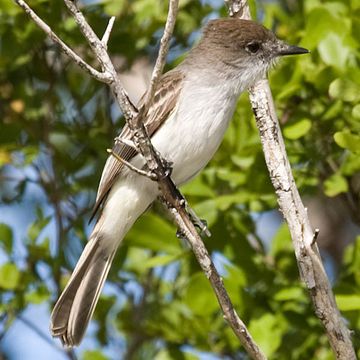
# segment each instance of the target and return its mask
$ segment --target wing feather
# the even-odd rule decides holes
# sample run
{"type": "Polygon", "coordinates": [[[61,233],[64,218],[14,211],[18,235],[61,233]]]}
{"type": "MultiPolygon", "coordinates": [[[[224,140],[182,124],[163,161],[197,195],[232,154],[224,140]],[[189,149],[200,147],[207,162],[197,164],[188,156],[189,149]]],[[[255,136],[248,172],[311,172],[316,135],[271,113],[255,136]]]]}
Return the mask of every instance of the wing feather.
{"type": "MultiPolygon", "coordinates": [[[[172,70],[162,76],[158,84],[151,104],[144,120],[145,127],[149,136],[153,136],[161,126],[169,117],[171,113],[175,110],[184,79],[184,73],[178,70],[172,70]]],[[[96,201],[91,218],[92,219],[104,202],[109,192],[117,179],[121,174],[124,165],[110,155],[108,158],[103,171],[98,190],[96,201]]],[[[128,162],[137,154],[136,150],[130,146],[115,142],[112,151],[128,162]]],[[[129,140],[131,137],[131,132],[127,123],[120,134],[120,138],[129,140]]],[[[137,106],[140,108],[144,99],[144,95],[137,106]]]]}

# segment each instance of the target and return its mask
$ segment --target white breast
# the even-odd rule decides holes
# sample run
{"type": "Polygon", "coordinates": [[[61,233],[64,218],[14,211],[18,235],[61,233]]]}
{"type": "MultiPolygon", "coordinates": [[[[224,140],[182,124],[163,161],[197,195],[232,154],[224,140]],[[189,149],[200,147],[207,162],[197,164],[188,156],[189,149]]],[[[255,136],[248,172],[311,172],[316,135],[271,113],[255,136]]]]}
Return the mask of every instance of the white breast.
{"type": "Polygon", "coordinates": [[[182,91],[180,101],[176,110],[172,115],[155,135],[152,140],[155,147],[165,158],[173,163],[173,170],[172,177],[176,184],[181,184],[189,180],[205,166],[210,160],[218,148],[222,140],[234,111],[238,95],[238,91],[224,87],[221,83],[199,85],[198,82],[190,81],[186,82],[182,91]]]}

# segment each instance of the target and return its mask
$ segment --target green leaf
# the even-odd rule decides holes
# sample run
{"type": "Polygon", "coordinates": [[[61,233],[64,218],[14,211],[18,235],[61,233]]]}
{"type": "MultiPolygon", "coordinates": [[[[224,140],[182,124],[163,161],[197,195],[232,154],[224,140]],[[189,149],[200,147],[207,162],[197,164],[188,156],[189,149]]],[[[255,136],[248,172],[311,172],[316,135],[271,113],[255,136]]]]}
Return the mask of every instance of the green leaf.
{"type": "Polygon", "coordinates": [[[0,224],[0,243],[1,247],[5,250],[7,254],[10,254],[12,250],[13,244],[13,234],[12,230],[7,224],[1,223],[0,224]]]}
{"type": "Polygon", "coordinates": [[[287,224],[284,222],[279,228],[273,239],[271,243],[271,247],[270,254],[275,257],[276,256],[281,253],[286,252],[293,252],[293,248],[292,244],[289,230],[287,224]]]}
{"type": "Polygon", "coordinates": [[[212,188],[208,185],[204,183],[204,181],[203,177],[199,176],[193,180],[189,183],[181,187],[181,191],[186,195],[195,196],[207,197],[207,198],[211,197],[211,198],[215,196],[215,194],[212,188]]]}
{"type": "Polygon", "coordinates": [[[197,360],[200,358],[189,352],[184,352],[176,348],[172,349],[171,348],[169,349],[162,349],[157,353],[153,359],[154,360],[197,360]]]}
{"type": "Polygon", "coordinates": [[[102,351],[97,350],[88,350],[83,353],[82,358],[84,360],[107,360],[110,359],[101,352],[102,351]]]}
{"type": "Polygon", "coordinates": [[[356,135],[351,133],[347,131],[339,131],[341,132],[336,132],[334,135],[334,139],[336,143],[336,144],[345,149],[349,150],[354,153],[356,153],[360,152],[360,135],[356,135]]]}
{"type": "Polygon", "coordinates": [[[360,310],[360,295],[356,294],[339,294],[335,296],[336,298],[336,302],[341,312],[342,311],[356,311],[360,310]]]}
{"type": "Polygon", "coordinates": [[[51,220],[51,216],[43,217],[43,215],[38,213],[38,217],[35,222],[34,222],[29,226],[28,231],[28,235],[30,242],[30,243],[35,244],[36,241],[40,234],[48,224],[51,220]]]}
{"type": "Polygon", "coordinates": [[[126,1],[124,0],[119,0],[115,1],[111,0],[109,0],[105,2],[104,10],[107,15],[112,16],[119,16],[126,5],[126,1]]]}
{"type": "Polygon", "coordinates": [[[6,164],[10,164],[12,160],[11,154],[10,150],[9,152],[5,147],[0,147],[0,167],[6,164]]]}
{"type": "Polygon", "coordinates": [[[141,247],[146,249],[150,249],[154,251],[159,251],[166,252],[169,254],[173,254],[177,256],[181,250],[181,247],[177,238],[176,237],[176,229],[159,216],[152,213],[148,213],[141,216],[141,217],[131,229],[129,233],[126,236],[126,241],[128,245],[141,247]]]}
{"type": "Polygon", "coordinates": [[[331,83],[329,88],[329,92],[330,96],[336,99],[339,99],[348,102],[356,102],[360,101],[360,85],[357,84],[349,79],[343,78],[338,78],[331,83]]]}
{"type": "Polygon", "coordinates": [[[284,129],[284,135],[286,138],[294,140],[302,137],[308,133],[311,128],[312,124],[310,120],[308,119],[303,119],[295,123],[287,125],[284,129]]]}
{"type": "Polygon", "coordinates": [[[360,104],[357,105],[356,104],[352,110],[352,115],[355,119],[359,120],[360,118],[360,104]]]}
{"type": "Polygon", "coordinates": [[[184,301],[185,303],[194,313],[202,316],[211,314],[218,309],[218,305],[216,301],[215,296],[213,292],[210,284],[208,280],[202,272],[198,272],[192,276],[188,282],[185,290],[184,301]]]}
{"type": "Polygon", "coordinates": [[[0,288],[3,288],[7,290],[13,290],[17,288],[19,284],[21,273],[20,271],[15,264],[10,263],[6,263],[0,267],[0,288]]]}
{"type": "Polygon", "coordinates": [[[301,45],[312,50],[324,39],[326,39],[329,34],[333,34],[337,36],[342,35],[349,32],[351,27],[351,23],[343,17],[335,16],[329,10],[326,6],[320,6],[312,10],[306,18],[306,24],[305,35],[302,40],[301,45]]]}
{"type": "Polygon", "coordinates": [[[274,300],[279,301],[300,300],[298,299],[305,298],[304,295],[303,290],[299,287],[289,287],[279,290],[274,296],[274,300]]]}
{"type": "Polygon", "coordinates": [[[241,309],[245,307],[243,304],[243,292],[246,285],[247,284],[245,271],[238,267],[231,265],[225,265],[226,270],[227,274],[224,278],[224,283],[232,301],[235,305],[241,309]]]}
{"type": "Polygon", "coordinates": [[[334,174],[324,181],[324,191],[327,196],[332,197],[333,197],[341,193],[344,193],[348,191],[348,183],[347,181],[342,175],[338,174],[334,174]]]}
{"type": "Polygon", "coordinates": [[[269,357],[277,350],[281,343],[282,335],[283,330],[282,329],[280,316],[276,316],[272,314],[267,313],[256,319],[252,319],[249,326],[249,330],[252,335],[257,343],[264,352],[269,357]]]}
{"type": "Polygon", "coordinates": [[[133,3],[133,8],[135,16],[135,21],[139,24],[146,24],[152,18],[158,19],[159,21],[163,20],[165,16],[165,12],[164,12],[160,2],[156,0],[139,0],[133,3]]]}
{"type": "Polygon", "coordinates": [[[2,12],[6,13],[7,16],[14,16],[21,12],[21,10],[19,6],[15,6],[13,1],[9,0],[0,0],[0,8],[2,11],[2,12]]]}
{"type": "Polygon", "coordinates": [[[168,264],[178,260],[184,253],[181,253],[176,255],[160,255],[152,257],[144,262],[143,262],[142,266],[145,268],[151,268],[159,266],[163,266],[168,265],[168,264]]]}
{"type": "Polygon", "coordinates": [[[343,37],[337,34],[332,33],[328,33],[320,43],[319,43],[318,47],[320,55],[323,61],[328,65],[336,67],[340,69],[344,67],[349,56],[351,49],[346,45],[343,37]]]}
{"type": "Polygon", "coordinates": [[[345,176],[351,176],[358,172],[360,172],[360,158],[358,154],[354,153],[349,153],[342,165],[341,168],[341,173],[345,176]]]}
{"type": "Polygon", "coordinates": [[[211,199],[195,204],[194,209],[195,213],[201,218],[206,220],[208,225],[210,226],[215,223],[218,215],[218,211],[217,209],[215,200],[211,199]]]}
{"type": "Polygon", "coordinates": [[[48,290],[45,286],[42,286],[37,289],[31,292],[25,294],[25,301],[29,303],[38,304],[39,304],[49,299],[50,298],[50,294],[48,290]]]}

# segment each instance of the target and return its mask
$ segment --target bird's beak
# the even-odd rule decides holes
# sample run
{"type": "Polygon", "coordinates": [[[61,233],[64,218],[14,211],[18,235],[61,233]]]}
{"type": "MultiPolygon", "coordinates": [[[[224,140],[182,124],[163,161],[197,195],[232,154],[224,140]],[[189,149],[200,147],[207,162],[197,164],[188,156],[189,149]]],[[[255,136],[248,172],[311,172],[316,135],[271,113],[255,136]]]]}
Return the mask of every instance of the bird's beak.
{"type": "Polygon", "coordinates": [[[276,46],[276,55],[279,56],[292,55],[305,54],[310,52],[310,51],[304,48],[292,45],[290,45],[284,42],[280,41],[279,41],[276,46]]]}

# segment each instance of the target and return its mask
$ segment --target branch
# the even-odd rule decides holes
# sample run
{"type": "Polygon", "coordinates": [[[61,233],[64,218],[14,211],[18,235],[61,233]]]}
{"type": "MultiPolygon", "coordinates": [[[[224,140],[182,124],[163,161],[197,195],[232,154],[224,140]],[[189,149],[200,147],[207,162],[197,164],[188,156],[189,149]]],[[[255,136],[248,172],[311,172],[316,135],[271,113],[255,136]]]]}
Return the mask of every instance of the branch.
{"type": "Polygon", "coordinates": [[[248,354],[252,359],[261,360],[267,359],[249,333],[245,325],[239,317],[224,286],[222,279],[219,275],[209,254],[195,228],[188,216],[184,208],[178,207],[170,209],[173,216],[180,229],[182,229],[184,237],[191,246],[197,260],[206,276],[209,280],[214,291],[221,309],[223,313],[224,319],[228,322],[234,333],[238,338],[248,354]]]}
{"type": "Polygon", "coordinates": [[[113,17],[111,17],[108,23],[107,27],[101,40],[102,43],[106,50],[107,48],[107,46],[110,35],[114,24],[115,19],[114,15],[113,17]]]}
{"type": "Polygon", "coordinates": [[[167,19],[163,35],[160,42],[160,47],[157,59],[153,70],[149,88],[148,88],[144,103],[144,107],[148,108],[153,97],[155,91],[156,85],[163,71],[166,61],[167,54],[169,49],[170,43],[176,20],[178,8],[178,0],[169,0],[169,7],[167,19]]]}
{"type": "Polygon", "coordinates": [[[64,0],[65,3],[100,63],[105,74],[109,75],[111,79],[108,83],[116,99],[133,134],[133,141],[135,145],[146,160],[149,171],[156,175],[162,195],[162,200],[173,216],[181,232],[192,248],[197,260],[212,286],[224,316],[250,356],[254,359],[262,360],[266,358],[260,350],[236,312],[227,293],[222,280],[217,271],[194,225],[185,209],[186,202],[172,181],[164,162],[154,149],[144,127],[142,119],[152,99],[154,89],[163,68],[177,14],[178,0],[170,0],[169,12],[159,53],[151,81],[151,86],[147,95],[147,99],[139,114],[129,99],[117,75],[116,71],[103,43],[96,35],[85,19],[83,15],[72,0],[64,0]]]}
{"type": "Polygon", "coordinates": [[[95,69],[87,63],[69,47],[53,32],[49,25],[46,24],[29,6],[25,1],[21,0],[15,0],[18,5],[24,9],[24,10],[35,23],[51,38],[54,42],[60,46],[61,50],[83,69],[97,80],[102,82],[107,83],[111,80],[107,73],[101,72],[95,69]]]}
{"type": "MultiPolygon", "coordinates": [[[[316,242],[319,230],[313,231],[305,208],[302,202],[291,171],[291,167],[287,156],[268,81],[265,79],[260,81],[249,90],[250,100],[255,116],[257,125],[259,130],[265,158],[271,179],[277,195],[280,209],[289,226],[300,274],[308,289],[315,309],[315,313],[323,325],[336,359],[351,360],[356,358],[349,331],[346,327],[337,308],[334,296],[322,262],[316,242]]],[[[250,15],[246,0],[229,1],[225,1],[230,8],[230,13],[249,19],[250,15]]]]}
{"type": "Polygon", "coordinates": [[[65,4],[74,18],[85,38],[102,67],[105,73],[109,74],[111,81],[108,83],[123,113],[126,120],[128,121],[134,118],[137,114],[137,110],[130,100],[118,77],[117,73],[104,44],[97,36],[86,20],[84,16],[72,0],[64,0],[65,4]]]}
{"type": "MultiPolygon", "coordinates": [[[[75,21],[78,25],[85,38],[102,66],[103,70],[107,71],[111,74],[113,74],[112,69],[112,64],[111,60],[103,43],[98,37],[90,26],[87,22],[84,16],[77,6],[75,1],[71,0],[64,0],[64,2],[75,21]]],[[[106,29],[105,35],[107,31],[106,29]]]]}
{"type": "MultiPolygon", "coordinates": [[[[159,53],[153,70],[149,88],[146,93],[144,102],[134,121],[128,121],[128,124],[134,135],[134,141],[135,145],[146,160],[149,170],[157,175],[159,180],[168,177],[168,170],[166,167],[165,162],[154,148],[148,136],[143,123],[143,119],[149,108],[155,91],[155,87],[162,73],[165,63],[170,41],[175,25],[178,8],[178,0],[170,0],[168,14],[163,35],[161,39],[159,53]]],[[[177,189],[170,179],[170,183],[165,186],[177,189]]]]}

